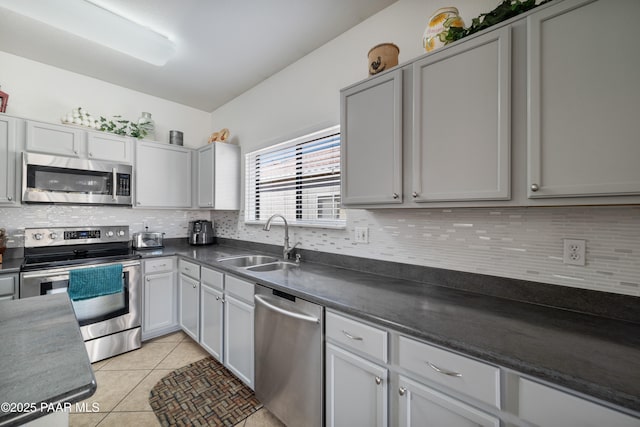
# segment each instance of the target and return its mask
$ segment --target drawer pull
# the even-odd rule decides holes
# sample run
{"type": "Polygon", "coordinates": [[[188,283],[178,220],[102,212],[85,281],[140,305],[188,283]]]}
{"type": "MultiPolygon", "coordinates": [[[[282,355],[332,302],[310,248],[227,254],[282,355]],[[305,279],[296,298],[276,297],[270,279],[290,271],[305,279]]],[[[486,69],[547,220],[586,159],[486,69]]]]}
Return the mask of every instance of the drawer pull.
{"type": "Polygon", "coordinates": [[[379,385],[382,383],[382,379],[378,376],[376,376],[375,378],[375,382],[378,386],[379,385]]]}
{"type": "Polygon", "coordinates": [[[344,330],[342,330],[342,333],[348,338],[355,341],[363,341],[363,339],[364,338],[355,336],[344,330]]]}
{"type": "Polygon", "coordinates": [[[404,396],[407,390],[405,387],[400,387],[399,390],[399,394],[400,396],[404,396]]]}
{"type": "Polygon", "coordinates": [[[426,362],[425,362],[430,368],[439,373],[449,376],[458,377],[462,377],[462,374],[457,372],[451,371],[444,369],[440,368],[437,366],[428,361],[426,362]]]}

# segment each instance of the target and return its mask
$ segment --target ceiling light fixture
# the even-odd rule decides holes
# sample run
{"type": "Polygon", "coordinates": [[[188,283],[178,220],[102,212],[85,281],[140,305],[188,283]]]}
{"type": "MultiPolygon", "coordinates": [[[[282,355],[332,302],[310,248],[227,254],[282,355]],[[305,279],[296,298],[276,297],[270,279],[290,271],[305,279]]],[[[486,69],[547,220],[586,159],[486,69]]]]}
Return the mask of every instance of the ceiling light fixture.
{"type": "Polygon", "coordinates": [[[54,27],[157,66],[164,66],[175,53],[175,44],[163,35],[122,16],[86,0],[0,0],[0,6],[19,14],[37,20],[54,27]]]}

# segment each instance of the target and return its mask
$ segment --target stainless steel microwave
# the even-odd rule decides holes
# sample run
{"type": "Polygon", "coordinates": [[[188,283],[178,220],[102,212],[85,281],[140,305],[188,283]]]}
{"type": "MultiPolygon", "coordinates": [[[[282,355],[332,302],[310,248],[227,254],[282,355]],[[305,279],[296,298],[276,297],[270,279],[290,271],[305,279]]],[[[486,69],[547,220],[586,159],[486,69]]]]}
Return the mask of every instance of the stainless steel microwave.
{"type": "Polygon", "coordinates": [[[132,166],[130,165],[32,153],[23,153],[22,203],[56,203],[79,204],[115,205],[132,205],[132,166]]]}

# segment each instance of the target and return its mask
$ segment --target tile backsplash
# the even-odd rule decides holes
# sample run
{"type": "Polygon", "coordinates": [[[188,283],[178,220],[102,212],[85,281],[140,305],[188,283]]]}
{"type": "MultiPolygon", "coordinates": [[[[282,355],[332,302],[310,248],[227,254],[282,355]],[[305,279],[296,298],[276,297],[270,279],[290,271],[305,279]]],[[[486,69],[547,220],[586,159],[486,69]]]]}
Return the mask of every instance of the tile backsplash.
{"type": "MultiPolygon", "coordinates": [[[[290,227],[291,243],[300,242],[302,248],[319,251],[513,278],[630,295],[640,296],[640,207],[580,207],[475,209],[348,210],[347,228],[342,230],[290,227]],[[562,260],[563,242],[565,238],[586,240],[586,266],[565,265],[562,260]],[[356,227],[369,227],[369,244],[354,243],[354,228],[356,227]]],[[[216,236],[282,245],[284,228],[273,226],[269,232],[263,231],[261,226],[245,224],[243,212],[213,211],[212,218],[216,224],[216,236]]]]}
{"type": "Polygon", "coordinates": [[[70,226],[103,225],[129,225],[131,233],[143,231],[146,224],[150,231],[164,232],[166,238],[186,237],[188,222],[197,219],[209,219],[209,211],[163,210],[137,209],[123,207],[101,206],[43,205],[24,205],[19,208],[8,208],[0,209],[0,227],[7,229],[8,239],[7,247],[21,247],[24,243],[23,232],[25,227],[43,227],[54,226],[59,227],[70,226]]]}

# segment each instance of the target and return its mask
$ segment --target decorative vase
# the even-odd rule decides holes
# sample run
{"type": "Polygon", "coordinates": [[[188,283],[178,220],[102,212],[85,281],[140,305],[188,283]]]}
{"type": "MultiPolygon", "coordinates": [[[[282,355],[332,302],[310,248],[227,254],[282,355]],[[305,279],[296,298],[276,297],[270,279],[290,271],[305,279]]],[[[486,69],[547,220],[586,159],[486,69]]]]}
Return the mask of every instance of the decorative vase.
{"type": "Polygon", "coordinates": [[[398,65],[399,47],[392,43],[384,43],[375,46],[368,52],[369,68],[369,75],[374,75],[398,65]]]}
{"type": "Polygon", "coordinates": [[[427,26],[424,32],[422,41],[424,49],[428,52],[432,51],[447,44],[446,37],[448,31],[450,27],[464,27],[464,23],[462,19],[459,15],[459,10],[455,7],[446,7],[437,10],[431,17],[427,26]]]}
{"type": "Polygon", "coordinates": [[[138,121],[139,126],[146,131],[146,137],[150,139],[155,139],[155,124],[151,116],[151,113],[146,112],[142,112],[142,114],[138,121]]]}

